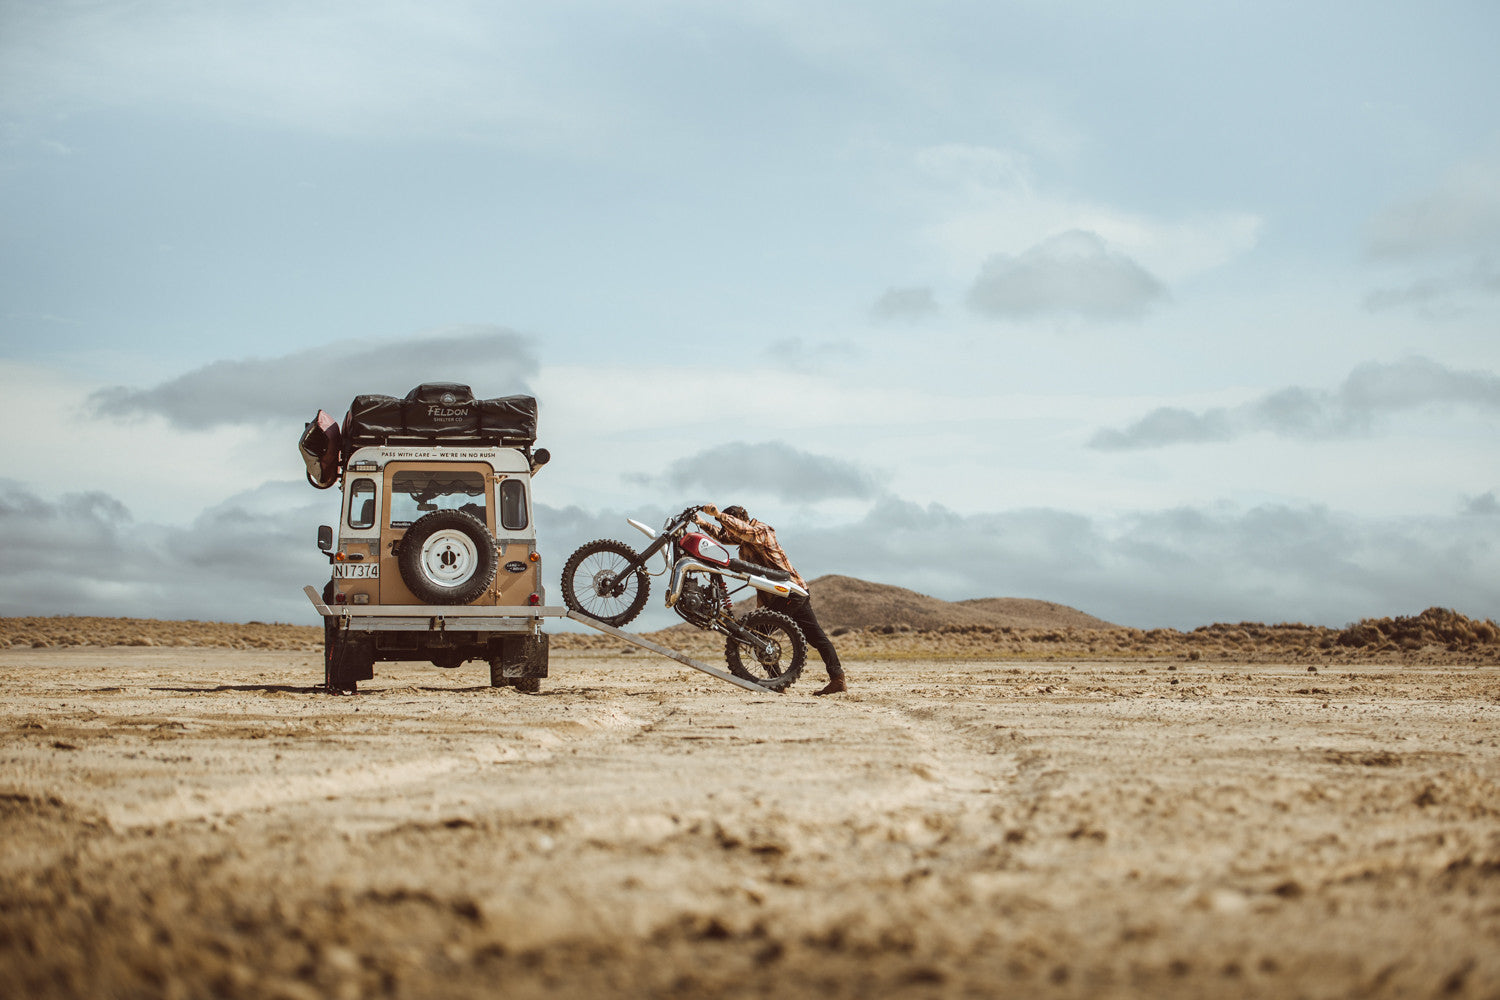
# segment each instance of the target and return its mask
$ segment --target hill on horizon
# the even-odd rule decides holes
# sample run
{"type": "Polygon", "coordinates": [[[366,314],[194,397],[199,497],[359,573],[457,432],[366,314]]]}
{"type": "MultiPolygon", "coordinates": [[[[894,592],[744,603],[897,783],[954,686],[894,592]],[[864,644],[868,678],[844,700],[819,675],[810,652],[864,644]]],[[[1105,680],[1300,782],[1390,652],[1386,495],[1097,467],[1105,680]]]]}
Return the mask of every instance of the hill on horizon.
{"type": "Polygon", "coordinates": [[[1072,607],[1043,600],[1013,597],[990,597],[951,602],[892,585],[881,584],[841,575],[826,575],[810,582],[815,610],[823,627],[863,628],[885,625],[908,625],[915,629],[935,630],[950,626],[981,625],[994,627],[1111,629],[1119,626],[1072,607]]]}
{"type": "MultiPolygon", "coordinates": [[[[1036,629],[1076,628],[1085,629],[1111,629],[1120,627],[1074,608],[1044,600],[1010,597],[990,597],[951,602],[892,585],[881,584],[832,573],[809,582],[819,623],[829,632],[836,628],[861,629],[890,625],[930,631],[950,627],[979,626],[1036,629]]],[[[753,595],[735,603],[738,613],[749,609],[755,599],[753,595]]],[[[685,623],[674,628],[693,628],[685,623]]]]}

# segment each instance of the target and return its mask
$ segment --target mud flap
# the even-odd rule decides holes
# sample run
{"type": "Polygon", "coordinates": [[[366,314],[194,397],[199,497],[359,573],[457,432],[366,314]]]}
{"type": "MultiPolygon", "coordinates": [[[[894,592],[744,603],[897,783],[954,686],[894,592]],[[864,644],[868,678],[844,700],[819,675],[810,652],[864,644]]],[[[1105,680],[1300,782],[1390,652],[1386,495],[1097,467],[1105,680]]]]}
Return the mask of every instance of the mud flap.
{"type": "Polygon", "coordinates": [[[491,675],[491,685],[495,687],[505,686],[508,681],[519,678],[543,678],[548,677],[549,637],[545,632],[534,635],[506,636],[503,641],[501,656],[490,661],[491,675]]]}

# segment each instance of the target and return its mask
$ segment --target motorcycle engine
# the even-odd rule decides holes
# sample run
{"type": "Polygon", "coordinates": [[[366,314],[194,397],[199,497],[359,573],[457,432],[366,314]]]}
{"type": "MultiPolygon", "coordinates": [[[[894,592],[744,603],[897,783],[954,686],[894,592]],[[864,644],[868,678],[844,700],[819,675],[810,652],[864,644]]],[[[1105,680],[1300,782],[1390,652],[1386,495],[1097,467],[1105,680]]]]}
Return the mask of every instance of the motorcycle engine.
{"type": "Polygon", "coordinates": [[[684,585],[680,595],[673,607],[685,620],[699,628],[708,628],[719,611],[720,606],[716,589],[708,585],[689,580],[684,585]]]}

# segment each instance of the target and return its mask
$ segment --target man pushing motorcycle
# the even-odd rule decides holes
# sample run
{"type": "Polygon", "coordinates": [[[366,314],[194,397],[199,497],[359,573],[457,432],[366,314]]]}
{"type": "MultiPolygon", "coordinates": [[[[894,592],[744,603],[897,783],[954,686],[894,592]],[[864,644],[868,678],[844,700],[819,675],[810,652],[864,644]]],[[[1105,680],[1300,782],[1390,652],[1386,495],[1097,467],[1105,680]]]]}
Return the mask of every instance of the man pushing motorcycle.
{"type": "MultiPolygon", "coordinates": [[[[806,591],[808,586],[792,565],[771,526],[750,517],[742,506],[729,506],[720,511],[714,504],[704,504],[695,518],[706,533],[719,542],[738,545],[741,559],[788,572],[797,584],[806,591]],[[718,519],[717,526],[709,517],[718,519]]],[[[793,594],[784,597],[758,592],[759,604],[789,617],[796,623],[811,646],[818,651],[828,673],[829,683],[814,694],[823,695],[847,691],[847,680],[837,652],[813,611],[809,595],[793,594]]]]}

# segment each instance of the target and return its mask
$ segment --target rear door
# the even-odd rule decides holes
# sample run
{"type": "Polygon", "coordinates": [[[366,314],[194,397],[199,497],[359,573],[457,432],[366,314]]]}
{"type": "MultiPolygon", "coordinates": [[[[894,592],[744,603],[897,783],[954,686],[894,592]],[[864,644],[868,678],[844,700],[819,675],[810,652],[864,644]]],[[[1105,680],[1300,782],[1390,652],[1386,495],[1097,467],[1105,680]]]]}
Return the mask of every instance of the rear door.
{"type": "MultiPolygon", "coordinates": [[[[479,519],[493,536],[495,530],[494,475],[490,464],[475,462],[411,462],[391,461],[384,468],[382,499],[382,543],[380,555],[380,603],[388,605],[422,604],[404,583],[394,550],[412,524],[421,517],[436,510],[463,510],[479,519]]],[[[473,603],[491,604],[493,587],[473,603]]]]}

